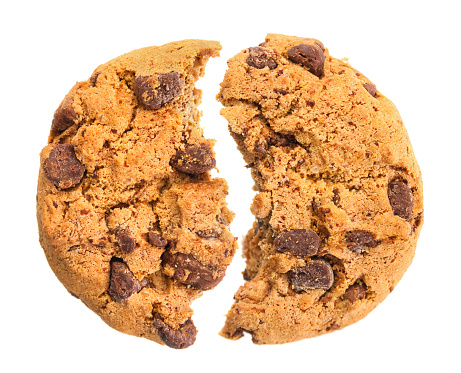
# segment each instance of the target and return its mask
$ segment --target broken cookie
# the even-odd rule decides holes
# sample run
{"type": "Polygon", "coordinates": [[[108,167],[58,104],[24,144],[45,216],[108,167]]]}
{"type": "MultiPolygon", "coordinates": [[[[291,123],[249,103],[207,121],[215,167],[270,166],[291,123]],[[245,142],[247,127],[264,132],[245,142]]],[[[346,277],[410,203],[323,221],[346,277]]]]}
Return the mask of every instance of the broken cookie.
{"type": "Polygon", "coordinates": [[[421,174],[400,115],[394,106],[369,79],[345,62],[332,57],[322,43],[315,39],[269,34],[263,44],[244,50],[228,61],[228,68],[217,99],[225,106],[220,113],[228,120],[229,130],[251,171],[257,193],[250,209],[257,219],[244,240],[243,254],[246,260],[245,283],[237,292],[221,335],[236,340],[248,332],[257,344],[278,344],[316,336],[345,327],[363,318],[381,302],[395,286],[411,263],[420,231],[423,213],[421,174]]]}
{"type": "Polygon", "coordinates": [[[220,283],[236,249],[236,243],[228,227],[234,215],[228,208],[225,200],[228,188],[225,180],[211,177],[210,172],[216,165],[213,148],[214,141],[204,138],[199,122],[201,114],[197,107],[201,99],[201,91],[194,87],[195,81],[203,74],[207,59],[218,56],[221,46],[217,41],[187,40],[156,47],[143,48],[126,54],[98,67],[89,80],[78,83],[71,89],[55,113],[49,137],[49,144],[42,150],[37,199],[37,214],[41,244],[51,267],[64,286],[112,327],[122,332],[147,338],[176,349],[187,348],[195,342],[197,331],[192,320],[191,302],[220,283]]]}

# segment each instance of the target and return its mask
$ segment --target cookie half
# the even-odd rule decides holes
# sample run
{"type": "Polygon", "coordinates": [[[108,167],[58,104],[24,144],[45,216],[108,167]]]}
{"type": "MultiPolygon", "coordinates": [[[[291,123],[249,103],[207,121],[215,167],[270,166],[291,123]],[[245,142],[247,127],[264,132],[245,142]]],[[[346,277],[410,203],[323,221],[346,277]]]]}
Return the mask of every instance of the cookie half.
{"type": "Polygon", "coordinates": [[[225,338],[238,339],[248,332],[256,344],[270,344],[291,342],[337,330],[360,320],[378,305],[393,289],[411,263],[423,220],[422,178],[407,133],[397,109],[376,87],[371,81],[344,61],[333,58],[321,42],[315,39],[269,34],[261,45],[246,49],[228,61],[228,67],[218,98],[225,107],[221,113],[229,121],[229,129],[251,171],[257,193],[250,209],[257,219],[245,238],[243,250],[246,259],[245,284],[235,293],[235,302],[228,314],[226,323],[221,333],[225,338]]]}
{"type": "Polygon", "coordinates": [[[205,291],[214,288],[222,279],[236,249],[236,243],[228,227],[234,215],[227,207],[225,199],[229,189],[225,180],[211,177],[210,172],[216,165],[213,149],[214,141],[204,138],[199,122],[201,114],[197,107],[201,100],[201,91],[194,87],[195,81],[203,74],[207,59],[218,56],[221,45],[216,41],[186,40],[161,46],[135,50],[98,67],[88,81],[78,83],[72,88],[54,114],[48,145],[42,150],[37,199],[37,212],[40,240],[51,268],[70,293],[78,298],[112,327],[124,333],[144,337],[173,348],[185,348],[194,343],[197,331],[192,321],[191,302],[205,291]]]}

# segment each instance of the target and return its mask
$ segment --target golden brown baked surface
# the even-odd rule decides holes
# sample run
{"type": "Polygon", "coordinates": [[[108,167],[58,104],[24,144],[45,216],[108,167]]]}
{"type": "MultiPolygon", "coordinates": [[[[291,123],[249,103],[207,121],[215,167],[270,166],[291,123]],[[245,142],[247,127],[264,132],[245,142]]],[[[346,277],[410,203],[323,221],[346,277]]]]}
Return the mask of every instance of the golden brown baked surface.
{"type": "Polygon", "coordinates": [[[250,209],[257,219],[245,238],[243,250],[246,259],[245,284],[235,293],[235,300],[221,334],[229,339],[239,339],[246,331],[257,344],[285,343],[319,335],[342,328],[361,319],[377,306],[393,289],[411,263],[423,220],[422,179],[408,136],[397,109],[376,87],[371,81],[345,62],[332,57],[322,43],[314,39],[269,34],[261,45],[244,50],[228,61],[228,67],[218,98],[225,107],[221,113],[229,121],[229,129],[251,171],[257,193],[250,209]]]}

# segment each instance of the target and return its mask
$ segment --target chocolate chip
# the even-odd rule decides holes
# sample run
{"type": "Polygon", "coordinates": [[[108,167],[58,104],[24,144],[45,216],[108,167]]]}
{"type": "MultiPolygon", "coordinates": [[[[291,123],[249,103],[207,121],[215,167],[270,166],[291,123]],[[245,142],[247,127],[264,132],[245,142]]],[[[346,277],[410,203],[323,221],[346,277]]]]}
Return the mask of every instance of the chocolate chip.
{"type": "Polygon", "coordinates": [[[395,215],[399,216],[404,219],[408,221],[412,219],[413,201],[413,195],[411,190],[405,182],[395,179],[388,186],[388,196],[390,204],[395,215]]]}
{"type": "Polygon", "coordinates": [[[229,339],[233,340],[237,340],[243,337],[244,336],[244,332],[243,328],[237,328],[234,332],[229,335],[229,339]]]}
{"type": "Polygon", "coordinates": [[[100,73],[94,72],[91,76],[89,80],[90,80],[90,83],[94,86],[96,85],[98,77],[99,77],[100,73]]]}
{"type": "Polygon", "coordinates": [[[213,156],[212,150],[209,145],[202,143],[204,144],[192,145],[186,145],[185,150],[178,150],[176,154],[171,158],[170,163],[171,167],[178,171],[190,174],[200,174],[209,171],[215,167],[216,162],[213,156]]]}
{"type": "Polygon", "coordinates": [[[88,240],[92,245],[103,248],[106,244],[106,240],[108,240],[104,237],[97,240],[90,238],[88,238],[88,240]]]}
{"type": "Polygon", "coordinates": [[[264,220],[260,218],[257,218],[257,225],[254,230],[254,235],[255,235],[259,232],[260,228],[264,225],[264,220]]]}
{"type": "Polygon", "coordinates": [[[316,39],[311,39],[309,40],[313,40],[316,45],[321,48],[322,51],[326,50],[325,49],[324,44],[320,41],[316,39]]]}
{"type": "Polygon", "coordinates": [[[323,74],[325,58],[324,54],[322,50],[319,46],[315,44],[311,45],[304,44],[300,44],[291,48],[287,51],[288,58],[294,62],[302,65],[308,68],[311,73],[319,77],[323,74]]]}
{"type": "Polygon", "coordinates": [[[270,145],[277,146],[295,146],[300,144],[296,140],[295,136],[287,134],[283,134],[275,132],[268,137],[268,141],[270,145]]]}
{"type": "Polygon", "coordinates": [[[150,287],[151,284],[149,278],[145,277],[140,281],[140,283],[143,288],[146,287],[150,287]]]}
{"type": "Polygon", "coordinates": [[[175,72],[164,74],[160,74],[149,76],[139,76],[135,78],[134,91],[137,98],[147,110],[158,110],[165,104],[172,101],[181,91],[183,83],[180,74],[175,72]],[[158,86],[154,88],[152,87],[155,83],[155,77],[157,78],[158,86]]]}
{"type": "Polygon", "coordinates": [[[423,212],[419,212],[417,216],[415,217],[414,222],[412,228],[412,234],[422,223],[424,218],[423,217],[423,212]]]}
{"type": "Polygon", "coordinates": [[[204,238],[219,238],[221,235],[222,233],[223,232],[215,228],[209,228],[211,229],[201,230],[197,231],[196,233],[199,237],[204,238]]]}
{"type": "Polygon", "coordinates": [[[360,282],[356,282],[347,289],[344,294],[344,299],[349,301],[349,302],[353,303],[358,300],[365,298],[366,294],[366,285],[360,282]]]}
{"type": "Polygon", "coordinates": [[[121,209],[128,208],[130,205],[127,203],[121,202],[114,205],[110,208],[112,210],[117,209],[121,209]]]}
{"type": "Polygon", "coordinates": [[[127,299],[135,293],[139,292],[142,288],[141,284],[133,274],[125,263],[121,261],[117,260],[113,260],[111,263],[110,282],[108,292],[115,302],[121,303],[127,299]]]}
{"type": "Polygon", "coordinates": [[[153,319],[153,324],[158,330],[159,335],[162,340],[168,347],[176,349],[183,349],[193,345],[196,339],[197,330],[193,322],[190,318],[183,324],[176,329],[171,328],[158,314],[154,314],[153,319]]]}
{"type": "Polygon", "coordinates": [[[338,325],[333,322],[331,325],[326,328],[327,333],[328,332],[331,331],[335,331],[341,329],[341,326],[338,325]]]}
{"type": "Polygon", "coordinates": [[[368,93],[374,97],[376,97],[377,91],[376,85],[375,85],[371,83],[364,83],[363,86],[368,92],[368,93]]]}
{"type": "Polygon", "coordinates": [[[283,89],[279,89],[277,88],[273,90],[274,92],[278,94],[285,95],[287,94],[287,91],[283,89]]]}
{"type": "Polygon", "coordinates": [[[272,53],[268,50],[264,48],[260,47],[253,47],[248,49],[249,53],[249,56],[246,61],[247,64],[258,69],[262,69],[267,67],[271,70],[273,70],[278,66],[274,59],[272,53]]]}
{"type": "Polygon", "coordinates": [[[58,108],[55,112],[54,115],[51,127],[51,135],[54,136],[58,135],[73,125],[77,122],[78,117],[72,105],[73,101],[71,98],[67,98],[58,108]]]}
{"type": "Polygon", "coordinates": [[[319,238],[320,236],[321,240],[325,240],[329,238],[330,237],[330,233],[327,227],[323,225],[320,224],[319,223],[317,227],[319,238]]]}
{"type": "Polygon", "coordinates": [[[256,144],[255,142],[254,152],[260,154],[264,155],[267,151],[267,145],[266,141],[262,140],[259,140],[256,144]]]}
{"type": "Polygon", "coordinates": [[[337,189],[334,189],[333,192],[332,202],[337,206],[339,206],[340,199],[339,192],[337,189]]]}
{"type": "Polygon", "coordinates": [[[67,143],[55,145],[49,154],[48,158],[44,161],[43,168],[46,176],[55,186],[61,189],[67,189],[76,185],[80,182],[85,171],[85,168],[76,157],[73,145],[67,143]]]}
{"type": "Polygon", "coordinates": [[[334,279],[334,274],[331,266],[327,261],[320,259],[314,259],[305,266],[296,268],[288,272],[288,277],[294,291],[299,292],[306,291],[310,289],[328,289],[332,286],[334,279]]]}
{"type": "Polygon", "coordinates": [[[168,244],[167,240],[158,234],[154,232],[149,232],[148,235],[148,240],[151,245],[158,247],[164,247],[168,244]]]}
{"type": "Polygon", "coordinates": [[[245,269],[243,273],[242,272],[243,278],[246,281],[250,281],[254,278],[255,274],[256,273],[249,273],[251,272],[247,270],[249,269],[245,269]]]}
{"type": "Polygon", "coordinates": [[[219,224],[224,224],[225,226],[229,226],[228,222],[223,219],[222,217],[217,215],[216,218],[217,222],[221,223],[219,224]]]}
{"type": "Polygon", "coordinates": [[[191,255],[180,253],[171,254],[168,250],[162,256],[162,267],[169,267],[174,269],[174,274],[173,276],[177,281],[187,285],[191,285],[202,290],[208,290],[216,286],[221,281],[224,276],[224,271],[218,270],[212,266],[202,264],[191,255]]]}
{"type": "Polygon", "coordinates": [[[296,256],[311,256],[316,254],[320,246],[320,239],[318,235],[313,230],[309,229],[295,229],[287,232],[281,233],[274,241],[274,245],[276,250],[283,253],[288,252],[296,256]]]}
{"type": "Polygon", "coordinates": [[[136,246],[136,242],[134,238],[133,238],[129,229],[125,228],[117,228],[115,231],[115,235],[117,243],[121,250],[126,253],[130,253],[134,250],[136,246]]]}
{"type": "Polygon", "coordinates": [[[364,247],[372,247],[370,248],[376,247],[379,243],[379,241],[375,241],[373,234],[367,231],[361,230],[353,230],[348,232],[345,236],[345,240],[348,244],[348,248],[354,252],[359,254],[364,252],[364,247]]]}
{"type": "MultiPolygon", "coordinates": [[[[253,343],[259,344],[258,343],[258,342],[254,335],[254,332],[250,330],[243,328],[239,327],[241,328],[237,328],[233,333],[229,335],[229,338],[232,340],[237,340],[243,337],[245,332],[250,335],[251,335],[253,343]]],[[[263,323],[260,319],[259,322],[261,324],[263,323]]]]}
{"type": "Polygon", "coordinates": [[[324,222],[327,215],[328,214],[331,212],[330,208],[320,206],[313,204],[313,208],[314,212],[318,217],[321,222],[324,222]]]}

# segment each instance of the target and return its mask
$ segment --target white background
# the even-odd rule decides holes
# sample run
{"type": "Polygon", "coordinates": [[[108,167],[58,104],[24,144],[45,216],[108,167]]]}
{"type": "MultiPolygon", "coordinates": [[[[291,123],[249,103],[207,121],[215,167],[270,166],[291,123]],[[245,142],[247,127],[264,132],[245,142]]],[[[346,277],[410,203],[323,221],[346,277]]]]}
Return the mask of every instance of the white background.
{"type": "Polygon", "coordinates": [[[0,300],[1,326],[0,370],[4,372],[109,372],[218,372],[222,371],[309,372],[461,372],[458,356],[461,348],[459,265],[461,259],[460,226],[461,194],[459,188],[461,119],[459,21],[458,1],[250,1],[65,1],[2,1],[0,27],[1,49],[1,195],[0,300]],[[216,39],[223,44],[222,57],[209,62],[206,75],[198,84],[204,91],[202,110],[206,136],[218,139],[216,148],[218,166],[230,185],[229,205],[237,214],[231,230],[241,239],[253,221],[249,208],[253,195],[250,176],[227,130],[227,123],[219,114],[220,106],[215,100],[228,58],[245,48],[259,44],[268,32],[319,38],[337,58],[349,57],[351,64],[371,79],[398,107],[406,125],[423,174],[425,198],[425,222],[413,264],[388,299],[363,320],[343,330],[321,337],[278,346],[255,346],[248,336],[234,343],[218,336],[234,293],[242,283],[243,262],[239,251],[223,282],[194,303],[194,321],[199,330],[197,343],[184,351],[173,350],[150,341],[121,334],[108,327],[79,301],[69,295],[50,270],[39,244],[35,215],[35,198],[40,149],[45,145],[54,110],[76,81],[86,80],[98,65],[133,49],[189,38],[216,39]]]}

